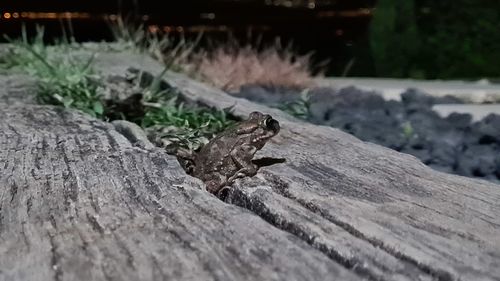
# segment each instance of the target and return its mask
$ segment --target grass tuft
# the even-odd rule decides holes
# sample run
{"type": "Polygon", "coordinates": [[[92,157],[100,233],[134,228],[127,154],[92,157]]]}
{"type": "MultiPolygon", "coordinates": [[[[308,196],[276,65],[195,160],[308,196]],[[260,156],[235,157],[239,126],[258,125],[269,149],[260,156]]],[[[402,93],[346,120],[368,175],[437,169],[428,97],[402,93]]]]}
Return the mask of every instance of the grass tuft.
{"type": "MultiPolygon", "coordinates": [[[[94,56],[84,59],[70,55],[72,50],[70,45],[62,41],[56,46],[47,46],[44,42],[43,29],[39,28],[36,36],[29,41],[24,28],[21,40],[10,40],[11,46],[6,55],[2,58],[0,67],[11,69],[18,69],[38,78],[38,85],[37,98],[40,103],[60,106],[77,109],[95,117],[107,120],[123,119],[137,123],[144,128],[147,132],[156,134],[157,138],[171,146],[188,148],[194,150],[206,142],[216,134],[234,123],[234,119],[230,119],[230,109],[220,110],[199,107],[194,105],[188,105],[180,100],[180,94],[173,88],[164,89],[162,81],[165,74],[175,62],[166,66],[162,73],[153,78],[145,85],[141,85],[141,81],[148,81],[139,75],[136,85],[128,85],[139,90],[123,100],[104,97],[106,84],[93,67],[94,56]]],[[[161,39],[147,46],[153,48],[170,48],[166,39],[161,39]]],[[[129,40],[135,40],[143,35],[138,31],[124,34],[129,40]]],[[[183,52],[183,47],[175,47],[173,51],[172,58],[183,52]]]]}
{"type": "Polygon", "coordinates": [[[197,59],[194,63],[198,73],[204,80],[221,89],[230,92],[238,91],[244,85],[258,85],[274,87],[280,87],[296,89],[303,89],[313,85],[313,78],[311,57],[311,53],[304,55],[299,55],[292,51],[291,47],[283,48],[278,40],[273,46],[260,50],[250,45],[242,46],[234,42],[230,42],[225,45],[220,46],[209,52],[201,52],[196,55],[197,59]]]}
{"type": "Polygon", "coordinates": [[[299,99],[291,102],[288,102],[280,106],[278,106],[279,109],[288,113],[289,114],[298,118],[306,120],[307,119],[311,116],[311,112],[310,107],[311,106],[310,99],[309,89],[304,89],[306,90],[303,90],[299,99]]]}
{"type": "Polygon", "coordinates": [[[402,124],[402,133],[406,140],[410,140],[415,134],[415,132],[411,122],[409,121],[407,121],[402,124]]]}
{"type": "Polygon", "coordinates": [[[199,108],[185,107],[183,103],[176,105],[175,100],[173,99],[169,102],[165,103],[161,107],[152,109],[147,111],[142,120],[141,126],[145,128],[150,132],[154,132],[156,137],[180,147],[187,148],[191,150],[195,150],[217,134],[234,123],[234,120],[229,118],[230,109],[222,110],[214,110],[199,108]]]}
{"type": "Polygon", "coordinates": [[[195,150],[217,134],[234,123],[234,118],[230,117],[231,108],[221,110],[205,108],[186,104],[180,98],[180,94],[173,89],[162,89],[160,83],[168,68],[165,68],[163,72],[156,76],[152,81],[150,85],[143,89],[143,96],[142,103],[145,108],[145,113],[140,121],[140,125],[149,132],[154,134],[157,139],[161,139],[165,146],[185,147],[191,150],[195,150]]]}
{"type": "Polygon", "coordinates": [[[154,34],[148,34],[147,40],[147,52],[155,59],[159,61],[172,71],[183,72],[190,74],[193,73],[196,66],[192,63],[191,58],[194,54],[194,50],[199,43],[204,33],[198,33],[197,37],[193,40],[186,40],[186,38],[182,36],[177,40],[175,40],[167,34],[163,33],[163,34],[156,33],[154,34]]]}
{"type": "Polygon", "coordinates": [[[168,68],[165,68],[162,73],[154,77],[149,74],[132,70],[135,82],[129,86],[137,90],[134,95],[123,101],[107,102],[107,108],[106,117],[111,120],[122,119],[128,120],[136,123],[146,130],[151,139],[160,146],[168,148],[179,147],[195,150],[217,134],[235,122],[230,113],[231,109],[219,110],[202,107],[183,101],[180,93],[164,83],[162,79],[168,68]]]}
{"type": "Polygon", "coordinates": [[[203,35],[200,31],[194,40],[187,40],[182,35],[178,38],[174,38],[167,33],[165,33],[158,29],[153,32],[149,32],[143,24],[135,24],[119,15],[116,20],[109,23],[109,26],[112,32],[115,41],[122,45],[127,49],[134,50],[138,52],[148,54],[165,65],[170,70],[189,73],[193,72],[194,66],[189,59],[193,53],[195,48],[199,43],[203,35]]]}
{"type": "Polygon", "coordinates": [[[144,25],[141,24],[139,25],[133,23],[127,19],[124,19],[120,14],[117,19],[108,23],[110,29],[115,42],[122,46],[124,49],[144,51],[145,47],[145,39],[147,35],[144,25]]]}
{"type": "Polygon", "coordinates": [[[98,92],[98,85],[95,81],[97,77],[91,66],[94,58],[93,55],[85,61],[76,59],[69,55],[70,45],[61,43],[50,50],[43,40],[44,35],[43,28],[37,26],[37,34],[31,41],[27,39],[25,27],[22,31],[22,39],[18,40],[9,40],[12,46],[4,58],[2,67],[9,68],[18,69],[38,78],[38,83],[39,89],[37,93],[37,98],[40,103],[46,104],[59,105],[69,108],[74,108],[96,117],[102,116],[104,110],[98,92]]]}

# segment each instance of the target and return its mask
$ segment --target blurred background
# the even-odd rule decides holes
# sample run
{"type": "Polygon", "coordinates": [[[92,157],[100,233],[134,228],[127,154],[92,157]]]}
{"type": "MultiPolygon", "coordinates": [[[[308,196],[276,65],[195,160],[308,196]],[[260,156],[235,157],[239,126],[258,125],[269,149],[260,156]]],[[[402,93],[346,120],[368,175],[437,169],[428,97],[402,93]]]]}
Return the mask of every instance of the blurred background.
{"type": "Polygon", "coordinates": [[[312,59],[313,71],[323,70],[327,76],[386,77],[430,79],[473,79],[488,78],[495,81],[500,75],[500,33],[498,29],[500,22],[500,2],[492,0],[467,0],[445,1],[418,0],[247,0],[120,1],[54,1],[1,0],[0,9],[0,31],[12,37],[20,36],[21,22],[26,23],[29,31],[34,32],[34,23],[45,25],[47,40],[61,37],[63,24],[67,28],[71,20],[71,33],[77,41],[113,40],[109,24],[121,14],[131,22],[144,24],[151,32],[165,32],[175,36],[195,37],[198,33],[203,32],[201,46],[227,39],[228,33],[242,43],[253,43],[262,46],[271,45],[278,36],[283,45],[293,44],[294,51],[303,54],[314,52],[312,59]]]}

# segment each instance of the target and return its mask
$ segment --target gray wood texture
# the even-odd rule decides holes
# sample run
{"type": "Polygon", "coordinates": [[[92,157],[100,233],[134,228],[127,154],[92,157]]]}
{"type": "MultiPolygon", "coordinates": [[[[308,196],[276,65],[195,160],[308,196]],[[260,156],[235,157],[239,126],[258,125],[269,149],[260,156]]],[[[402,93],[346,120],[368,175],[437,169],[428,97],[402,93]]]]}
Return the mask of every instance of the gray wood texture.
{"type": "MultiPolygon", "coordinates": [[[[156,148],[134,145],[138,137],[122,136],[124,129],[77,113],[49,106],[40,106],[21,101],[24,94],[32,94],[32,90],[21,91],[9,77],[0,77],[0,226],[0,280],[500,280],[500,186],[488,182],[441,173],[430,169],[411,156],[362,141],[333,128],[306,124],[279,111],[234,98],[182,75],[169,73],[164,80],[181,90],[189,99],[218,108],[233,106],[236,115],[245,116],[254,109],[271,114],[281,122],[282,130],[256,157],[285,159],[285,162],[262,167],[256,177],[237,180],[224,202],[204,191],[200,181],[185,174],[175,159],[156,148]],[[13,91],[18,91],[20,102],[14,102],[13,91]]],[[[154,74],[162,71],[160,66],[144,56],[120,53],[101,53],[96,62],[102,75],[121,75],[130,65],[154,74]]]]}
{"type": "Polygon", "coordinates": [[[300,280],[309,279],[326,280],[334,276],[348,280],[355,280],[355,275],[296,237],[274,227],[249,211],[223,202],[203,190],[200,181],[186,176],[175,159],[159,150],[148,151],[135,147],[109,124],[88,118],[80,114],[46,106],[27,105],[9,106],[2,104],[0,108],[0,182],[0,280],[269,280],[300,280]]]}

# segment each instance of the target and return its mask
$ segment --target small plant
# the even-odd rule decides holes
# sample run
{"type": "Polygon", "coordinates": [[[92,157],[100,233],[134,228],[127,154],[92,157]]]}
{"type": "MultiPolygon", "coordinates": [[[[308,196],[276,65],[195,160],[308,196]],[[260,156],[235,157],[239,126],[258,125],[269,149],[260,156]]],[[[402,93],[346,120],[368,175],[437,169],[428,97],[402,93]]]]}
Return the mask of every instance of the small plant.
{"type": "Polygon", "coordinates": [[[411,139],[414,135],[414,133],[415,133],[412,125],[410,121],[409,121],[402,123],[403,135],[407,140],[411,139]]]}
{"type": "Polygon", "coordinates": [[[124,47],[125,49],[138,50],[142,51],[145,47],[146,40],[145,40],[147,32],[145,31],[145,27],[141,24],[139,25],[131,23],[128,19],[124,19],[120,14],[116,19],[117,20],[110,21],[108,25],[110,29],[113,36],[115,42],[124,47]]]}
{"type": "Polygon", "coordinates": [[[107,103],[107,107],[112,112],[106,112],[106,117],[112,120],[119,118],[128,120],[138,124],[147,131],[149,136],[158,144],[163,147],[182,147],[194,150],[206,142],[216,134],[235,122],[229,116],[230,108],[223,110],[219,110],[200,107],[183,102],[180,97],[180,93],[173,88],[165,88],[165,84],[162,83],[162,79],[168,68],[165,68],[162,72],[154,77],[146,73],[135,70],[130,70],[135,82],[131,82],[130,86],[136,89],[134,96],[128,98],[124,101],[116,101],[114,103],[107,103]]]}
{"type": "Polygon", "coordinates": [[[310,99],[309,90],[307,89],[303,91],[302,92],[300,97],[297,101],[288,102],[281,106],[278,106],[278,108],[286,112],[295,117],[306,120],[311,115],[310,108],[311,102],[310,104],[310,99]]]}
{"type": "Polygon", "coordinates": [[[195,39],[191,41],[186,40],[182,35],[178,40],[175,40],[167,34],[156,33],[154,34],[148,33],[147,40],[147,52],[155,59],[161,62],[172,71],[183,72],[190,74],[194,72],[195,65],[190,60],[195,48],[199,43],[204,33],[199,33],[195,39]]]}
{"type": "MultiPolygon", "coordinates": [[[[70,55],[69,43],[49,47],[43,43],[43,29],[39,28],[36,37],[31,40],[27,39],[24,27],[22,40],[10,40],[11,44],[7,55],[0,60],[2,66],[9,69],[16,68],[38,78],[38,85],[37,98],[40,103],[57,105],[80,110],[92,116],[108,120],[124,119],[140,124],[148,133],[153,133],[163,141],[167,141],[171,146],[188,148],[194,150],[218,133],[235,122],[229,115],[230,109],[217,110],[188,105],[179,99],[179,93],[171,88],[164,89],[162,82],[163,76],[171,66],[167,66],[158,76],[144,80],[140,72],[137,78],[137,85],[130,84],[130,95],[123,100],[116,99],[112,96],[105,98],[101,87],[105,85],[92,67],[94,55],[85,61],[70,55]]],[[[138,33],[127,34],[131,40],[142,34],[138,33]]],[[[158,46],[164,46],[165,42],[157,41],[158,46]]]]}
{"type": "Polygon", "coordinates": [[[218,133],[234,123],[228,116],[230,109],[220,110],[213,110],[205,108],[191,107],[185,106],[183,102],[179,103],[176,98],[172,98],[163,102],[160,106],[151,108],[147,110],[141,123],[141,126],[151,132],[152,131],[156,132],[157,136],[162,139],[166,139],[178,146],[184,147],[192,150],[196,149],[218,133]]]}
{"type": "Polygon", "coordinates": [[[139,52],[148,54],[165,65],[170,70],[181,72],[192,72],[194,67],[189,61],[189,58],[200,41],[203,35],[200,31],[195,39],[189,41],[182,35],[177,39],[164,32],[157,28],[153,29],[155,31],[148,31],[143,24],[135,24],[119,15],[114,21],[111,21],[109,25],[116,42],[128,49],[135,50],[139,52]]]}
{"type": "Polygon", "coordinates": [[[93,58],[90,58],[87,63],[80,65],[71,63],[71,59],[63,61],[56,67],[48,62],[47,65],[53,66],[51,74],[40,77],[39,85],[38,98],[40,102],[46,104],[61,105],[67,108],[75,108],[95,117],[102,117],[104,109],[100,97],[97,90],[98,88],[96,81],[91,79],[92,71],[90,68],[90,64],[93,58]]]}
{"type": "Polygon", "coordinates": [[[67,108],[74,108],[85,112],[95,117],[101,117],[103,113],[103,107],[97,90],[98,86],[95,74],[92,68],[93,56],[86,61],[82,61],[71,56],[63,51],[69,51],[67,45],[61,44],[56,48],[50,49],[44,44],[43,39],[44,34],[43,28],[37,27],[37,34],[31,42],[27,39],[26,31],[23,27],[21,40],[9,40],[12,45],[8,54],[4,59],[3,67],[10,68],[16,68],[26,72],[31,75],[39,78],[38,85],[37,99],[44,104],[62,105],[67,108]]]}

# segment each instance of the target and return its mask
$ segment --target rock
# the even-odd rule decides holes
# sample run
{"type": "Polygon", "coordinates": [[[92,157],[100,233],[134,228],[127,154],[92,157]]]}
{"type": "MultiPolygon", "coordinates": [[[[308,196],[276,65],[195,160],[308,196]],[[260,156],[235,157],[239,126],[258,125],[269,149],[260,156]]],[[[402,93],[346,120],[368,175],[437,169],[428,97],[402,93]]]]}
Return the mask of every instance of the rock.
{"type": "Polygon", "coordinates": [[[416,112],[423,109],[430,109],[435,101],[433,97],[417,89],[411,88],[401,94],[401,100],[407,112],[410,113],[416,112]]]}
{"type": "Polygon", "coordinates": [[[495,148],[491,146],[483,145],[473,145],[466,148],[462,153],[458,155],[457,170],[460,174],[468,176],[483,177],[487,177],[496,173],[497,167],[496,162],[500,154],[500,150],[495,148]]]}
{"type": "Polygon", "coordinates": [[[383,98],[379,95],[374,92],[367,92],[359,89],[355,87],[347,87],[340,90],[334,94],[331,103],[334,108],[362,108],[366,110],[378,110],[383,107],[385,102],[383,98]]]}
{"type": "Polygon", "coordinates": [[[444,128],[448,127],[445,121],[435,112],[429,109],[420,109],[422,110],[415,111],[408,114],[406,118],[411,124],[415,131],[417,131],[423,135],[427,135],[436,131],[438,127],[444,128]]]}
{"type": "Polygon", "coordinates": [[[418,89],[414,88],[410,88],[401,94],[401,99],[403,104],[407,107],[430,107],[437,104],[464,104],[463,100],[460,99],[454,96],[449,95],[441,96],[433,96],[418,89]]]}
{"type": "Polygon", "coordinates": [[[496,179],[500,181],[500,157],[498,158],[496,158],[495,163],[496,168],[495,171],[495,176],[498,178],[496,179]]]}
{"type": "Polygon", "coordinates": [[[274,88],[258,85],[243,85],[238,93],[230,93],[236,97],[243,98],[270,106],[278,106],[290,102],[297,100],[300,96],[300,91],[291,89],[279,88],[274,88]]]}
{"type": "Polygon", "coordinates": [[[310,97],[310,112],[311,116],[309,116],[309,121],[315,124],[324,124],[326,120],[330,120],[330,115],[332,114],[332,110],[334,110],[334,106],[331,102],[335,94],[335,90],[328,88],[314,88],[309,91],[310,97]]]}
{"type": "Polygon", "coordinates": [[[479,139],[479,144],[489,144],[496,143],[500,144],[500,115],[494,114],[490,114],[476,124],[477,128],[477,132],[480,134],[479,139]]]}
{"type": "Polygon", "coordinates": [[[400,123],[402,123],[406,121],[406,116],[404,106],[400,102],[393,100],[388,100],[390,101],[386,101],[385,106],[384,108],[387,116],[400,123]]]}
{"type": "Polygon", "coordinates": [[[441,171],[447,170],[451,172],[453,171],[453,167],[456,167],[457,157],[460,153],[459,148],[451,144],[447,144],[445,140],[442,142],[433,142],[430,154],[429,164],[433,164],[435,166],[447,167],[446,169],[442,168],[438,169],[441,171]]]}
{"type": "Polygon", "coordinates": [[[452,126],[457,129],[462,130],[466,129],[467,127],[471,125],[472,117],[472,115],[467,113],[459,113],[453,112],[444,119],[452,126]]]}
{"type": "Polygon", "coordinates": [[[448,95],[444,95],[446,96],[434,96],[434,100],[433,103],[434,105],[439,104],[464,104],[464,100],[454,96],[448,95]]]}
{"type": "MultiPolygon", "coordinates": [[[[364,92],[354,87],[349,87],[337,91],[326,88],[317,88],[310,91],[311,97],[310,101],[311,121],[318,124],[326,124],[343,130],[357,136],[366,141],[382,144],[395,149],[400,149],[404,144],[405,140],[402,134],[398,122],[394,122],[394,118],[388,118],[388,110],[385,109],[385,102],[379,95],[372,93],[364,92]]],[[[395,111],[394,107],[389,108],[395,111]]]]}

